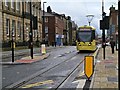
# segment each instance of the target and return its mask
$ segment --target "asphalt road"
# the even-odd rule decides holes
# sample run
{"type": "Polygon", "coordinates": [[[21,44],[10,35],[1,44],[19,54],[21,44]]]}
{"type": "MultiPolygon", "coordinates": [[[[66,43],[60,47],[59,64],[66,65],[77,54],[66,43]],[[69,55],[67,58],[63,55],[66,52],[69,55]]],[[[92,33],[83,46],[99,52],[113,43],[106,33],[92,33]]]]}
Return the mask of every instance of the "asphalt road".
{"type": "MultiPolygon", "coordinates": [[[[30,84],[32,87],[33,88],[56,88],[71,72],[78,64],[79,63],[83,60],[85,55],[88,55],[88,53],[82,53],[78,54],[75,47],[73,46],[67,46],[69,47],[62,48],[58,48],[51,50],[50,55],[47,59],[42,60],[36,63],[28,64],[24,65],[5,65],[4,64],[2,72],[3,70],[3,88],[5,87],[14,86],[14,84],[23,80],[29,81],[28,82],[21,86],[20,85],[20,89],[22,86],[23,88],[27,87],[26,85],[28,85],[29,88],[30,86],[30,84]],[[30,83],[34,83],[35,85],[31,85],[32,84],[30,83]],[[31,81],[30,78],[33,78],[31,81]],[[42,83],[44,84],[41,84],[42,83]]],[[[71,86],[75,87],[76,85],[71,84],[75,77],[78,73],[76,73],[73,79],[69,80],[69,83],[65,84],[67,86],[71,86]]],[[[83,69],[83,64],[81,64],[81,68],[83,69]]]]}

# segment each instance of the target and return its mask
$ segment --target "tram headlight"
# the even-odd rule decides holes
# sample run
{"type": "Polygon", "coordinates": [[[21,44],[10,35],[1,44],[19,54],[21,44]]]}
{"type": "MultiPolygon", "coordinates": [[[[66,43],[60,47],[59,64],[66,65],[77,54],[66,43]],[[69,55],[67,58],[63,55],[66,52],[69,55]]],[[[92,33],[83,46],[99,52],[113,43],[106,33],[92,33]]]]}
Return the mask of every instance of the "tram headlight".
{"type": "Polygon", "coordinates": [[[91,43],[89,43],[88,46],[91,46],[91,43]]]}
{"type": "Polygon", "coordinates": [[[80,45],[82,44],[78,43],[79,46],[82,46],[80,45]]]}

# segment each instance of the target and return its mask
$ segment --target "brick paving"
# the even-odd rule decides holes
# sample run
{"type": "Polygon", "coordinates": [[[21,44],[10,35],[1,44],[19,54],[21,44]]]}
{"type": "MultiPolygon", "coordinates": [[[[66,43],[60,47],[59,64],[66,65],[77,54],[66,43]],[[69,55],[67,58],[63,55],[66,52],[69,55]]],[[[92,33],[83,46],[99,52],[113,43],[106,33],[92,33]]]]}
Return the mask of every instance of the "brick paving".
{"type": "Polygon", "coordinates": [[[105,50],[106,52],[105,59],[103,59],[103,50],[104,49],[100,48],[96,61],[96,64],[94,70],[94,74],[93,76],[91,88],[112,88],[116,89],[114,88],[118,89],[118,51],[115,50],[115,53],[113,54],[112,55],[111,48],[110,46],[106,46],[105,50]]]}
{"type": "Polygon", "coordinates": [[[21,58],[20,60],[16,60],[15,62],[20,63],[31,63],[39,61],[45,59],[43,58],[47,58],[49,55],[49,53],[46,54],[37,56],[33,56],[33,58],[32,60],[30,56],[29,56],[21,58]]]}

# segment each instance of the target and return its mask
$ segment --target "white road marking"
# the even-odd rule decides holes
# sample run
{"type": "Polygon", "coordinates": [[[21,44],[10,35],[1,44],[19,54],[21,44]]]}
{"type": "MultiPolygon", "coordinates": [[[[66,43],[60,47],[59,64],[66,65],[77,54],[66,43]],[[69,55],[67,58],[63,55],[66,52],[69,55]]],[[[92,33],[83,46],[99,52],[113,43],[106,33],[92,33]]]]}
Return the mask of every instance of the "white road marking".
{"type": "Polygon", "coordinates": [[[3,77],[4,80],[7,78],[3,77]]]}
{"type": "Polygon", "coordinates": [[[85,79],[78,80],[79,84],[78,84],[77,88],[83,88],[85,84],[86,80],[87,79],[85,79]]]}
{"type": "Polygon", "coordinates": [[[20,72],[17,72],[17,74],[20,74],[20,72]]]}

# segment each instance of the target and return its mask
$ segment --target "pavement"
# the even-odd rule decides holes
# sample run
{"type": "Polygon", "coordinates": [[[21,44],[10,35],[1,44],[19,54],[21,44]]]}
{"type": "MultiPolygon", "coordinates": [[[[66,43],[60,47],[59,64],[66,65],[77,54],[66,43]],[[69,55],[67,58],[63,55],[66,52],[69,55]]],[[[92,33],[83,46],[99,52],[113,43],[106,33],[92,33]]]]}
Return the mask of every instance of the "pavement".
{"type": "Polygon", "coordinates": [[[95,60],[94,74],[93,74],[91,82],[90,88],[95,88],[108,89],[112,89],[110,88],[114,89],[118,89],[118,50],[117,52],[114,48],[115,52],[116,53],[112,54],[111,48],[110,46],[106,46],[105,51],[105,59],[103,59],[103,49],[101,48],[99,48],[99,51],[95,60]]]}

